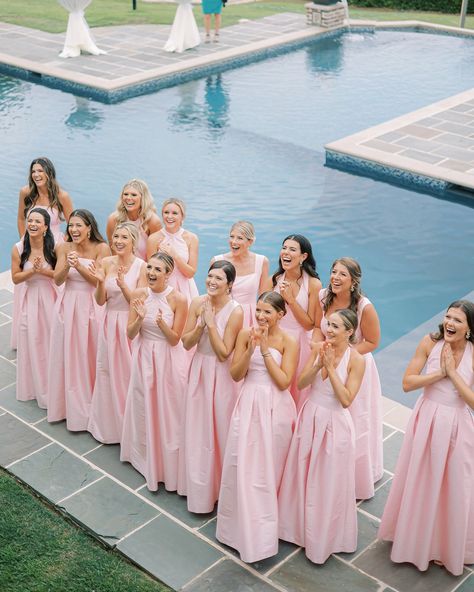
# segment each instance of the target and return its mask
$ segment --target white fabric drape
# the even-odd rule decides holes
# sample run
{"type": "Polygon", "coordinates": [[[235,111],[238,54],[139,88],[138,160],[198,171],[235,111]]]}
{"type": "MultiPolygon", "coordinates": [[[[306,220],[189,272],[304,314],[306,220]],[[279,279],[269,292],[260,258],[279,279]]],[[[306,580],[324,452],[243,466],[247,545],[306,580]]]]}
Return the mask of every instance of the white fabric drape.
{"type": "Polygon", "coordinates": [[[191,0],[177,0],[178,4],[170,35],[163,49],[168,52],[176,52],[180,53],[186,50],[198,46],[201,41],[200,36],[192,9],[191,0]]]}
{"type": "Polygon", "coordinates": [[[84,9],[90,4],[92,0],[57,0],[70,13],[68,21],[65,43],[63,50],[59,55],[63,58],[74,57],[79,56],[82,50],[94,55],[104,54],[107,53],[97,47],[92,37],[87,23],[84,16],[84,9]]]}

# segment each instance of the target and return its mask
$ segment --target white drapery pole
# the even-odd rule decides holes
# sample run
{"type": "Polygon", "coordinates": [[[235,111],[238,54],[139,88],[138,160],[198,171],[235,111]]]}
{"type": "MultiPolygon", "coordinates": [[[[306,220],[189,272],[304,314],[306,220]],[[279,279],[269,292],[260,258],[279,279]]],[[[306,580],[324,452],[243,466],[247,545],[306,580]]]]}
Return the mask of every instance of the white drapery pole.
{"type": "Polygon", "coordinates": [[[69,16],[64,47],[62,52],[59,54],[61,58],[75,57],[79,56],[82,50],[94,55],[106,54],[107,53],[97,47],[93,39],[89,28],[84,16],[84,10],[90,4],[92,0],[57,0],[70,13],[69,16]]]}
{"type": "Polygon", "coordinates": [[[460,19],[460,27],[463,28],[465,27],[465,22],[469,0],[462,0],[461,10],[460,19]]]}

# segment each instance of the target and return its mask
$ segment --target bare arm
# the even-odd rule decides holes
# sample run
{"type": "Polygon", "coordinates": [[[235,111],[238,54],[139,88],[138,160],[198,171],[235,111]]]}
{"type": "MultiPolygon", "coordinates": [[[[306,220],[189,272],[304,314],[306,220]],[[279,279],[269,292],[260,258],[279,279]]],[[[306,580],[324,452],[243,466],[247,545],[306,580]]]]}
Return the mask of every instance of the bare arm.
{"type": "Polygon", "coordinates": [[[110,247],[113,253],[112,247],[112,243],[113,235],[115,228],[117,224],[117,216],[114,211],[114,213],[110,214],[107,221],[106,228],[106,233],[108,242],[110,247]]]}
{"type": "Polygon", "coordinates": [[[315,308],[319,292],[322,286],[320,281],[315,278],[310,278],[308,292],[308,307],[306,311],[300,306],[292,292],[291,287],[286,288],[282,287],[281,289],[281,293],[294,315],[296,319],[303,328],[308,331],[314,329],[315,317],[315,308]]]}
{"type": "Polygon", "coordinates": [[[71,214],[73,210],[73,206],[72,201],[68,193],[64,191],[61,191],[60,194],[59,198],[61,205],[63,209],[63,214],[66,221],[68,221],[71,214]]]}
{"type": "Polygon", "coordinates": [[[200,317],[203,298],[201,295],[193,299],[190,306],[188,316],[182,337],[183,346],[187,350],[189,350],[199,342],[204,330],[204,325],[198,322],[200,317]]]}
{"type": "Polygon", "coordinates": [[[368,304],[363,311],[360,325],[361,333],[364,339],[353,347],[360,353],[363,354],[374,351],[378,347],[380,340],[380,322],[376,310],[372,304],[368,304]]]}
{"type": "Polygon", "coordinates": [[[419,344],[413,357],[409,363],[404,375],[402,384],[404,392],[409,392],[427,386],[445,378],[446,374],[442,368],[430,374],[421,374],[429,355],[435,344],[427,334],[419,344]]]}
{"type": "Polygon", "coordinates": [[[189,257],[187,262],[182,258],[178,256],[175,257],[175,261],[176,265],[181,273],[187,278],[193,278],[195,274],[197,269],[198,259],[199,241],[197,236],[192,233],[187,232],[187,242],[189,253],[189,257]]]}
{"type": "Polygon", "coordinates": [[[20,255],[15,245],[12,250],[11,257],[11,273],[13,284],[17,285],[27,280],[32,277],[35,273],[35,267],[25,270],[21,270],[20,265],[20,255]]]}
{"type": "Polygon", "coordinates": [[[335,394],[344,408],[349,407],[359,390],[363,378],[365,367],[365,361],[361,354],[354,350],[351,352],[351,356],[349,364],[347,380],[345,384],[342,382],[333,364],[326,366],[329,378],[335,394]]]}
{"type": "Polygon", "coordinates": [[[208,325],[208,332],[211,345],[218,358],[221,362],[225,361],[230,355],[234,349],[238,333],[239,333],[242,328],[243,322],[243,311],[241,307],[237,307],[231,314],[225,329],[223,338],[221,338],[215,325],[208,325]]]}
{"type": "Polygon", "coordinates": [[[298,379],[297,388],[301,390],[312,384],[318,373],[321,370],[322,366],[321,360],[319,356],[319,352],[321,347],[319,343],[311,352],[310,356],[303,369],[298,379]]]}
{"type": "Polygon", "coordinates": [[[154,213],[150,219],[148,221],[148,235],[150,235],[158,231],[162,228],[162,224],[160,219],[156,213],[154,213]]]}
{"type": "Polygon", "coordinates": [[[261,349],[265,364],[269,374],[275,384],[279,390],[286,390],[291,383],[296,371],[298,360],[298,354],[299,352],[298,345],[294,339],[290,336],[286,334],[285,339],[284,350],[282,356],[281,365],[278,364],[271,354],[269,355],[265,355],[270,353],[264,346],[262,342],[261,349]]]}
{"type": "MultiPolygon", "coordinates": [[[[448,378],[449,378],[460,396],[467,404],[470,408],[474,410],[474,389],[466,383],[455,367],[455,362],[451,348],[447,343],[442,353],[442,368],[444,367],[448,378]]],[[[474,358],[471,363],[474,370],[474,358]]]]}
{"type": "Polygon", "coordinates": [[[70,243],[64,243],[56,246],[57,256],[57,260],[56,265],[54,271],[54,280],[55,284],[59,286],[63,284],[66,280],[70,267],[68,260],[67,255],[69,251],[70,243]]]}
{"type": "Polygon", "coordinates": [[[96,281],[95,299],[98,305],[102,306],[106,303],[107,297],[105,285],[105,281],[108,271],[108,262],[106,258],[103,258],[101,267],[96,267],[95,262],[92,262],[89,267],[89,273],[95,277],[96,281]]]}
{"type": "Polygon", "coordinates": [[[244,378],[247,373],[250,361],[251,358],[256,345],[249,329],[242,329],[238,334],[237,338],[230,370],[231,377],[236,382],[238,382],[244,378]]]}
{"type": "Polygon", "coordinates": [[[316,343],[325,341],[325,337],[321,329],[321,324],[323,317],[323,310],[321,302],[319,296],[318,292],[318,298],[316,299],[314,311],[315,311],[315,320],[314,327],[311,340],[316,343]]]}
{"type": "Polygon", "coordinates": [[[267,257],[264,257],[259,285],[259,295],[271,288],[267,287],[270,280],[270,284],[271,286],[271,279],[270,279],[269,278],[269,263],[267,257]]]}
{"type": "Polygon", "coordinates": [[[161,232],[157,231],[150,235],[147,240],[147,248],[146,246],[147,254],[147,260],[154,254],[159,251],[159,247],[164,238],[164,236],[161,232]]]}
{"type": "Polygon", "coordinates": [[[179,343],[184,327],[186,320],[188,309],[186,297],[174,290],[168,297],[168,301],[174,312],[173,326],[169,327],[159,314],[156,320],[158,326],[166,338],[170,345],[175,346],[179,343]]]}
{"type": "Polygon", "coordinates": [[[29,189],[28,187],[23,187],[19,193],[19,197],[17,219],[17,225],[18,231],[20,238],[24,235],[26,229],[25,214],[24,216],[25,200],[26,196],[28,195],[29,189]]]}
{"type": "Polygon", "coordinates": [[[144,290],[137,290],[132,293],[131,298],[128,321],[127,324],[127,335],[130,340],[133,340],[139,332],[146,314],[146,307],[144,306],[144,302],[146,295],[144,290]]]}

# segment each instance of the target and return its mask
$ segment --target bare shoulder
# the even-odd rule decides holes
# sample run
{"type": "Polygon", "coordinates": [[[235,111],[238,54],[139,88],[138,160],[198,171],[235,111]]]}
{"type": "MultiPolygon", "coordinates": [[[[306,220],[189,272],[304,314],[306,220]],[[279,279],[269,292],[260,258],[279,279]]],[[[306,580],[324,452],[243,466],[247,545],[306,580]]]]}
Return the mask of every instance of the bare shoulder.
{"type": "Polygon", "coordinates": [[[183,239],[188,243],[194,243],[199,242],[198,236],[194,233],[190,231],[186,230],[183,230],[183,239]]]}
{"type": "Polygon", "coordinates": [[[365,366],[365,363],[364,356],[354,348],[350,348],[350,362],[353,367],[364,366],[365,366]]]}
{"type": "Polygon", "coordinates": [[[24,201],[30,191],[29,186],[25,185],[20,190],[19,194],[20,200],[24,201]]]}
{"type": "Polygon", "coordinates": [[[107,257],[111,255],[111,252],[109,246],[104,242],[102,242],[97,244],[96,251],[96,256],[103,257],[107,257]]]}
{"type": "Polygon", "coordinates": [[[147,288],[138,288],[132,292],[130,296],[131,300],[139,298],[137,299],[145,300],[147,295],[147,288]]]}
{"type": "Polygon", "coordinates": [[[187,304],[187,300],[185,296],[181,293],[175,289],[173,289],[169,294],[167,297],[168,298],[170,302],[174,302],[177,305],[187,304]]]}
{"type": "Polygon", "coordinates": [[[308,286],[310,291],[315,293],[318,294],[322,288],[322,284],[320,280],[319,279],[314,277],[310,277],[308,286]]]}
{"type": "Polygon", "coordinates": [[[418,346],[418,350],[419,349],[425,352],[428,356],[429,355],[435,346],[437,342],[431,338],[430,334],[428,334],[423,337],[418,346]]]}
{"type": "Polygon", "coordinates": [[[56,244],[56,252],[58,256],[61,254],[70,252],[70,251],[74,250],[74,243],[67,241],[64,242],[56,244]]]}
{"type": "Polygon", "coordinates": [[[297,349],[298,347],[298,343],[296,339],[291,335],[290,334],[285,332],[286,331],[282,331],[283,335],[283,343],[286,350],[286,348],[293,349],[297,349]]]}

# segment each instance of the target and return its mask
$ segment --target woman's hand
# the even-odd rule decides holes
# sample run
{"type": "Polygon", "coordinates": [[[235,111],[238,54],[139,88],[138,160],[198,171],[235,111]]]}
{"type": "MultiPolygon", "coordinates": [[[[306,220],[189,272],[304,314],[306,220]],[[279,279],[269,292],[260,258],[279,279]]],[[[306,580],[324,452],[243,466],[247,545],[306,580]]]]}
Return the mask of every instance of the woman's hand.
{"type": "Polygon", "coordinates": [[[101,267],[97,267],[95,262],[93,260],[88,267],[89,272],[99,283],[103,283],[105,280],[105,275],[101,267]]]}
{"type": "Polygon", "coordinates": [[[75,251],[71,251],[67,253],[67,262],[70,267],[76,268],[79,264],[79,260],[78,253],[75,251]]]}
{"type": "Polygon", "coordinates": [[[203,323],[209,327],[213,327],[215,324],[215,312],[213,308],[209,299],[206,299],[204,303],[203,302],[202,315],[201,313],[203,323]]]}
{"type": "Polygon", "coordinates": [[[171,244],[168,240],[163,240],[159,245],[159,251],[161,251],[169,255],[175,259],[176,255],[176,254],[175,250],[171,244]]]}
{"type": "Polygon", "coordinates": [[[117,270],[117,275],[116,282],[117,286],[121,289],[125,287],[126,287],[125,279],[126,268],[123,266],[119,266],[117,270]]]}
{"type": "Polygon", "coordinates": [[[320,353],[318,357],[322,357],[321,361],[323,366],[328,370],[334,368],[335,357],[335,353],[333,348],[330,343],[324,343],[321,349],[320,353]]]}
{"type": "Polygon", "coordinates": [[[145,317],[147,310],[143,303],[143,301],[138,298],[132,300],[131,304],[138,317],[143,321],[145,317]]]}
{"type": "Polygon", "coordinates": [[[260,348],[262,355],[267,354],[268,352],[268,327],[264,326],[265,327],[260,327],[255,330],[258,335],[259,342],[260,348]]]}
{"type": "Polygon", "coordinates": [[[286,280],[283,280],[280,285],[280,294],[283,298],[287,304],[291,304],[295,302],[295,298],[293,294],[292,284],[293,283],[286,280]]]}
{"type": "Polygon", "coordinates": [[[33,261],[33,269],[34,273],[41,273],[42,267],[42,262],[43,264],[42,258],[38,256],[39,257],[35,257],[33,261]]]}
{"type": "Polygon", "coordinates": [[[454,356],[450,344],[445,344],[442,352],[441,361],[441,368],[444,375],[450,377],[456,369],[454,356]]]}

